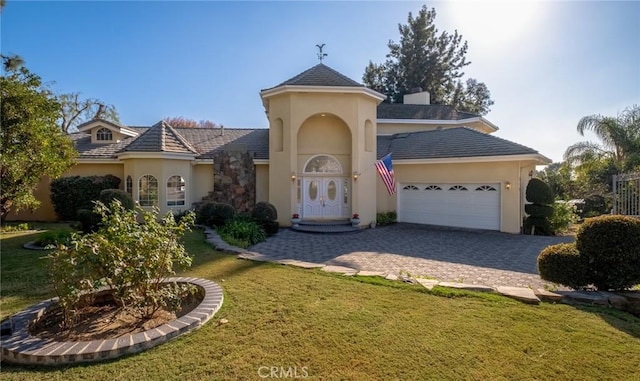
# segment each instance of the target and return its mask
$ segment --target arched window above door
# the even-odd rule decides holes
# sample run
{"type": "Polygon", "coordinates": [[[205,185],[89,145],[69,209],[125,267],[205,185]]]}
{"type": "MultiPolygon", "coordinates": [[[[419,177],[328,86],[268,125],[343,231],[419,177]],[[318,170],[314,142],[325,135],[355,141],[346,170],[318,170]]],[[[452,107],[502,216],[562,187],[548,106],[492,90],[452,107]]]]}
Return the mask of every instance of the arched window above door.
{"type": "Polygon", "coordinates": [[[342,167],[338,161],[334,158],[330,156],[326,155],[318,155],[311,158],[306,164],[304,168],[304,173],[330,173],[339,174],[343,173],[342,167]]]}

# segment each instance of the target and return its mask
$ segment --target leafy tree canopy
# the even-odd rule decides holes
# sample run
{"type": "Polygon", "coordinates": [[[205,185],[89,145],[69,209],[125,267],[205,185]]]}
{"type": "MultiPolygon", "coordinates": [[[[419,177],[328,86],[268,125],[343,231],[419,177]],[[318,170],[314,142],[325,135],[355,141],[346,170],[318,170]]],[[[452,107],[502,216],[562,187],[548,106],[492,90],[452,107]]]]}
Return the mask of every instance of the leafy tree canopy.
{"type": "Polygon", "coordinates": [[[640,106],[634,105],[627,108],[616,117],[597,115],[584,116],[578,123],[577,130],[583,137],[586,131],[593,132],[600,142],[585,141],[576,143],[567,148],[564,155],[567,162],[574,166],[589,165],[599,161],[611,160],[614,164],[618,171],[628,171],[640,169],[640,106]]]}
{"type": "Polygon", "coordinates": [[[0,132],[1,152],[0,160],[1,164],[0,217],[3,223],[11,208],[18,210],[37,207],[39,203],[32,193],[43,175],[54,178],[59,176],[73,165],[73,161],[77,154],[72,143],[57,125],[60,105],[52,92],[43,87],[40,77],[30,72],[24,66],[6,73],[0,78],[1,110],[0,115],[2,128],[0,132]]]}
{"type": "Polygon", "coordinates": [[[445,31],[440,34],[434,23],[436,13],[435,9],[429,10],[425,4],[414,18],[410,11],[406,24],[399,24],[400,39],[398,43],[390,40],[388,44],[389,51],[385,63],[375,64],[370,61],[363,76],[363,81],[365,85],[387,96],[386,102],[402,104],[403,96],[418,88],[429,91],[432,103],[450,105],[459,110],[484,115],[490,111],[489,107],[493,104],[488,87],[483,83],[471,78],[463,81],[463,68],[471,63],[466,60],[467,44],[456,31],[452,34],[445,31]]]}

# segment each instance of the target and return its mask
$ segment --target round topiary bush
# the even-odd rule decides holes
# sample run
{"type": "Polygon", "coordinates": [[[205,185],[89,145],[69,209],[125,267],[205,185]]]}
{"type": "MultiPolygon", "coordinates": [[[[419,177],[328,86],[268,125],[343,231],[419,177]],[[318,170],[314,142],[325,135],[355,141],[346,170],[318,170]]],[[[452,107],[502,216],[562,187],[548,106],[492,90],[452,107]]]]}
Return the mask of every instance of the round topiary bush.
{"type": "Polygon", "coordinates": [[[529,182],[526,189],[526,200],[534,204],[549,205],[554,204],[554,196],[553,192],[549,186],[543,181],[537,178],[532,178],[529,182]]]}
{"type": "Polygon", "coordinates": [[[587,276],[587,263],[577,249],[575,243],[566,243],[549,246],[542,250],[537,259],[537,265],[539,274],[542,279],[555,283],[564,285],[575,289],[585,288],[589,283],[587,276]]]}
{"type": "Polygon", "coordinates": [[[277,220],[277,211],[274,205],[270,203],[266,202],[260,202],[255,205],[252,211],[252,218],[265,232],[269,236],[273,235],[278,233],[279,229],[279,223],[275,220],[277,220]]]}
{"type": "Polygon", "coordinates": [[[274,205],[268,202],[258,202],[254,207],[252,211],[252,216],[255,221],[259,223],[273,221],[277,220],[277,211],[274,205]]]}
{"type": "Polygon", "coordinates": [[[554,210],[553,206],[548,205],[532,204],[525,204],[525,212],[531,216],[547,218],[552,217],[554,210]]]}
{"type": "Polygon", "coordinates": [[[640,283],[640,219],[624,216],[610,215],[587,219],[580,228],[577,235],[576,246],[581,255],[588,263],[588,272],[589,280],[600,290],[619,290],[629,288],[640,283]]]}
{"type": "Polygon", "coordinates": [[[123,190],[117,189],[105,189],[100,192],[99,199],[103,204],[108,205],[115,199],[119,200],[122,206],[127,210],[133,210],[135,207],[135,203],[131,195],[123,190]]]}
{"type": "Polygon", "coordinates": [[[553,213],[554,196],[552,190],[546,183],[541,180],[533,177],[529,182],[526,189],[526,200],[532,204],[525,205],[525,212],[530,215],[525,221],[524,226],[524,230],[526,234],[547,235],[553,234],[549,220],[553,213]]]}
{"type": "Polygon", "coordinates": [[[229,204],[209,201],[200,205],[200,206],[196,212],[197,218],[197,223],[213,226],[220,227],[225,225],[227,221],[228,221],[235,216],[235,209],[229,204]]]}

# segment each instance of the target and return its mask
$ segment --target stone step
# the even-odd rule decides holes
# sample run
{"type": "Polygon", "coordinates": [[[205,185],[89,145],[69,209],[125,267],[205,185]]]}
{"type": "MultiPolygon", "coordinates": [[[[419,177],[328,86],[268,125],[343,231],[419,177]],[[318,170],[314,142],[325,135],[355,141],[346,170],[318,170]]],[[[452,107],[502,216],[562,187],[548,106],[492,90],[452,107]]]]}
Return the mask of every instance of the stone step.
{"type": "Polygon", "coordinates": [[[358,232],[360,230],[358,227],[354,227],[350,224],[332,225],[328,224],[312,225],[300,224],[292,226],[291,229],[295,231],[307,233],[329,234],[350,233],[358,232]]]}
{"type": "Polygon", "coordinates": [[[349,219],[324,220],[303,219],[305,220],[301,220],[301,222],[297,225],[308,226],[338,226],[347,225],[351,226],[351,223],[349,219]]]}

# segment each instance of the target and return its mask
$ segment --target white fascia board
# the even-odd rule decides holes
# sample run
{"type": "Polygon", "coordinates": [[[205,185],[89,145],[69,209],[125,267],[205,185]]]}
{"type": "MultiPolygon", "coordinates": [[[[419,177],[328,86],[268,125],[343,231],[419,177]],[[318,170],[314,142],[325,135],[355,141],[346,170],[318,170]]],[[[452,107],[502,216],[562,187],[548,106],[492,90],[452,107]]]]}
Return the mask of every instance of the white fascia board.
{"type": "Polygon", "coordinates": [[[133,130],[126,128],[120,128],[119,132],[124,135],[131,136],[131,137],[138,136],[139,134],[139,133],[133,130]]]}
{"type": "Polygon", "coordinates": [[[464,163],[496,162],[530,161],[535,161],[541,164],[538,165],[548,164],[552,162],[550,159],[540,154],[521,154],[519,155],[482,156],[470,157],[435,158],[431,159],[393,159],[393,165],[406,165],[433,164],[464,163]]]}
{"type": "Polygon", "coordinates": [[[495,130],[494,131],[494,132],[499,130],[499,127],[483,117],[478,117],[480,118],[472,118],[474,119],[478,119],[482,122],[486,124],[495,130]]]}
{"type": "Polygon", "coordinates": [[[195,165],[210,165],[214,164],[214,159],[196,159],[191,162],[192,166],[195,165]]]}
{"type": "Polygon", "coordinates": [[[74,161],[79,164],[122,164],[122,161],[112,158],[78,158],[74,161]]]}
{"type": "Polygon", "coordinates": [[[97,120],[95,121],[86,123],[86,124],[77,130],[80,132],[84,132],[89,131],[98,126],[102,126],[109,129],[109,130],[121,133],[121,134],[134,137],[139,135],[139,133],[133,130],[116,124],[108,121],[97,120]]]}
{"type": "Polygon", "coordinates": [[[425,124],[440,125],[462,125],[475,122],[480,122],[485,124],[491,128],[494,132],[499,129],[496,125],[481,117],[477,117],[475,118],[471,118],[455,120],[441,120],[419,119],[378,119],[377,122],[379,124],[398,124],[421,125],[425,124]]]}
{"type": "Polygon", "coordinates": [[[254,159],[253,161],[255,165],[268,165],[269,163],[269,159],[254,159]]]}
{"type": "Polygon", "coordinates": [[[275,88],[261,91],[260,95],[263,101],[267,98],[280,94],[293,92],[304,93],[333,93],[356,94],[362,94],[374,98],[380,102],[384,100],[386,96],[366,87],[350,86],[309,86],[289,85],[285,85],[275,88]]]}
{"type": "Polygon", "coordinates": [[[195,158],[195,154],[176,153],[164,152],[125,152],[117,154],[118,159],[163,159],[184,160],[188,160],[193,161],[195,158]]]}

